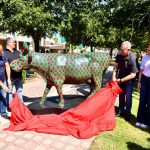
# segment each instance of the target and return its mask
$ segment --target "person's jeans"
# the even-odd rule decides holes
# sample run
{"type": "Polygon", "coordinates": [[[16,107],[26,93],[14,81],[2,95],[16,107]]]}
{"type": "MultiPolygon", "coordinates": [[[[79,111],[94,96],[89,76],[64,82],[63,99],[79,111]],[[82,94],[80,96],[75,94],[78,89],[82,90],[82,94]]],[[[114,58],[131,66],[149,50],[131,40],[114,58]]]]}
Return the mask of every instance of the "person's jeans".
{"type": "Polygon", "coordinates": [[[133,80],[131,80],[125,83],[121,83],[120,86],[123,92],[119,95],[119,112],[122,113],[125,111],[126,108],[126,114],[130,115],[131,114],[132,102],[132,94],[135,81],[133,80]]]}
{"type": "Polygon", "coordinates": [[[137,118],[137,122],[142,123],[146,125],[150,125],[150,77],[148,78],[143,75],[142,74],[141,82],[140,97],[139,105],[138,109],[137,118]]]}
{"type": "MultiPolygon", "coordinates": [[[[6,93],[0,86],[0,107],[1,115],[6,114],[6,109],[7,105],[6,101],[7,103],[6,98],[6,93]]],[[[3,84],[6,85],[6,81],[4,81],[3,84]]]]}
{"type": "MultiPolygon", "coordinates": [[[[23,82],[21,78],[17,78],[19,79],[15,79],[11,80],[11,84],[12,82],[11,87],[9,87],[12,92],[13,90],[14,85],[16,90],[16,91],[21,101],[23,102],[23,82]]],[[[11,93],[9,94],[8,95],[8,104],[10,104],[10,103],[13,98],[13,94],[11,93]]]]}

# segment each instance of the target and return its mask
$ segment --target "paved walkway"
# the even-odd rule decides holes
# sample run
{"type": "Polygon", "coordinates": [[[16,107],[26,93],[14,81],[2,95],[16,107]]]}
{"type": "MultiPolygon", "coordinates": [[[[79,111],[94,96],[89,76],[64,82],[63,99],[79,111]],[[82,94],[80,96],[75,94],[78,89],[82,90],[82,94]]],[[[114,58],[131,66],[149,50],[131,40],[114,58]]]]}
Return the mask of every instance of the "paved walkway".
{"type": "MultiPolygon", "coordinates": [[[[94,138],[88,139],[79,139],[75,138],[72,136],[64,136],[48,134],[39,133],[31,131],[23,131],[15,132],[7,131],[3,131],[3,129],[9,125],[9,120],[5,119],[1,119],[0,128],[0,149],[7,150],[89,150],[90,148],[91,143],[94,138]]],[[[58,99],[58,95],[54,86],[52,88],[48,95],[48,101],[45,103],[43,108],[40,107],[38,103],[41,96],[42,96],[44,88],[45,88],[45,83],[41,78],[37,78],[32,82],[31,82],[24,84],[24,90],[23,92],[25,103],[30,110],[35,114],[44,114],[55,113],[59,113],[58,110],[59,106],[56,103],[49,101],[58,99]]],[[[84,95],[88,94],[89,88],[87,85],[64,85],[63,90],[65,100],[65,104],[64,108],[67,109],[74,107],[80,103],[85,99],[84,95]]],[[[113,67],[109,67],[107,71],[104,79],[104,83],[106,83],[110,78],[110,73],[113,67]]]]}

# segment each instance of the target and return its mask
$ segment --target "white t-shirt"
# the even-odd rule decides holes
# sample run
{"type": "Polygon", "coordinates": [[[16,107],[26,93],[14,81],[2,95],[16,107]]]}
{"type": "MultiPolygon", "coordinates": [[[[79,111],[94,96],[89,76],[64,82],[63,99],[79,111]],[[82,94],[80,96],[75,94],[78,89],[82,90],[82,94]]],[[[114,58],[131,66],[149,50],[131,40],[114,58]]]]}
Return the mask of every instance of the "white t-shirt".
{"type": "Polygon", "coordinates": [[[141,65],[140,68],[141,69],[144,71],[142,72],[145,76],[150,77],[150,56],[148,55],[144,55],[142,59],[141,65]]]}

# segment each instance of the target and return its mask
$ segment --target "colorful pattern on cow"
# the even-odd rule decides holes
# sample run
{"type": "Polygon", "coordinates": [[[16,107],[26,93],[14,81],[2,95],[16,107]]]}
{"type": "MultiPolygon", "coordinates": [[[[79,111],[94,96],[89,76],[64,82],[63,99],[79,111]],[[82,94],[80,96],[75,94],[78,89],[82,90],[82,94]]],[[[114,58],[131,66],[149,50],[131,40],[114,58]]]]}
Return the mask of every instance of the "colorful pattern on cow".
{"type": "Polygon", "coordinates": [[[35,71],[41,75],[46,83],[46,88],[45,88],[43,96],[40,101],[40,105],[44,103],[46,99],[46,97],[50,90],[53,85],[55,86],[59,95],[63,105],[64,101],[62,92],[62,88],[63,84],[74,84],[89,83],[93,85],[94,85],[94,89],[91,95],[98,91],[98,90],[101,86],[102,82],[102,77],[104,72],[107,68],[109,63],[110,57],[108,53],[106,52],[89,53],[73,54],[69,54],[47,53],[38,53],[31,51],[28,49],[26,44],[24,44],[23,51],[19,59],[14,61],[11,65],[12,69],[16,71],[20,71],[20,70],[29,68],[35,71]]]}

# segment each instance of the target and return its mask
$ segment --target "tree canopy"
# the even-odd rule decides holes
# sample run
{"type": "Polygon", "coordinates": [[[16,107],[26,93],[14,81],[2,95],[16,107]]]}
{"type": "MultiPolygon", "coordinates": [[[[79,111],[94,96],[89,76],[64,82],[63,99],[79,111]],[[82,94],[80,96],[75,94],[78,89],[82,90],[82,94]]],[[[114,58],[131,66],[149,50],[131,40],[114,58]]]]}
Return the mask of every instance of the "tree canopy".
{"type": "Polygon", "coordinates": [[[121,41],[128,40],[132,43],[134,48],[142,49],[150,38],[150,4],[149,0],[120,0],[114,1],[110,0],[100,1],[93,0],[89,1],[84,0],[82,1],[73,1],[69,3],[66,7],[66,11],[69,17],[63,23],[61,30],[62,35],[66,37],[67,41],[70,41],[70,43],[77,44],[83,43],[85,45],[89,45],[105,47],[118,47],[121,41]]]}
{"type": "Polygon", "coordinates": [[[35,50],[38,51],[39,47],[39,41],[42,37],[46,36],[47,33],[52,34],[52,33],[57,31],[58,24],[60,23],[60,16],[56,15],[59,8],[61,9],[60,5],[56,4],[54,0],[49,6],[44,0],[4,0],[0,2],[1,8],[0,7],[1,15],[1,24],[0,26],[1,30],[9,32],[17,32],[22,34],[23,35],[31,36],[34,40],[35,44],[35,50]]]}
{"type": "Polygon", "coordinates": [[[119,35],[121,40],[128,40],[132,42],[133,46],[134,47],[139,48],[139,49],[144,47],[147,41],[150,40],[150,1],[148,0],[118,0],[116,1],[106,0],[108,6],[111,10],[111,15],[110,19],[109,19],[111,23],[116,29],[120,31],[118,35],[119,35]]]}
{"type": "Polygon", "coordinates": [[[47,35],[51,35],[55,32],[60,32],[61,35],[65,37],[66,41],[71,44],[78,45],[83,44],[83,45],[99,47],[109,47],[114,48],[119,46],[121,41],[128,40],[132,43],[134,48],[142,49],[150,38],[150,4],[149,0],[89,0],[26,0],[0,0],[0,20],[1,18],[0,29],[1,31],[10,32],[16,32],[20,33],[24,35],[30,36],[34,39],[35,45],[35,50],[38,51],[39,44],[39,40],[47,35]]]}

